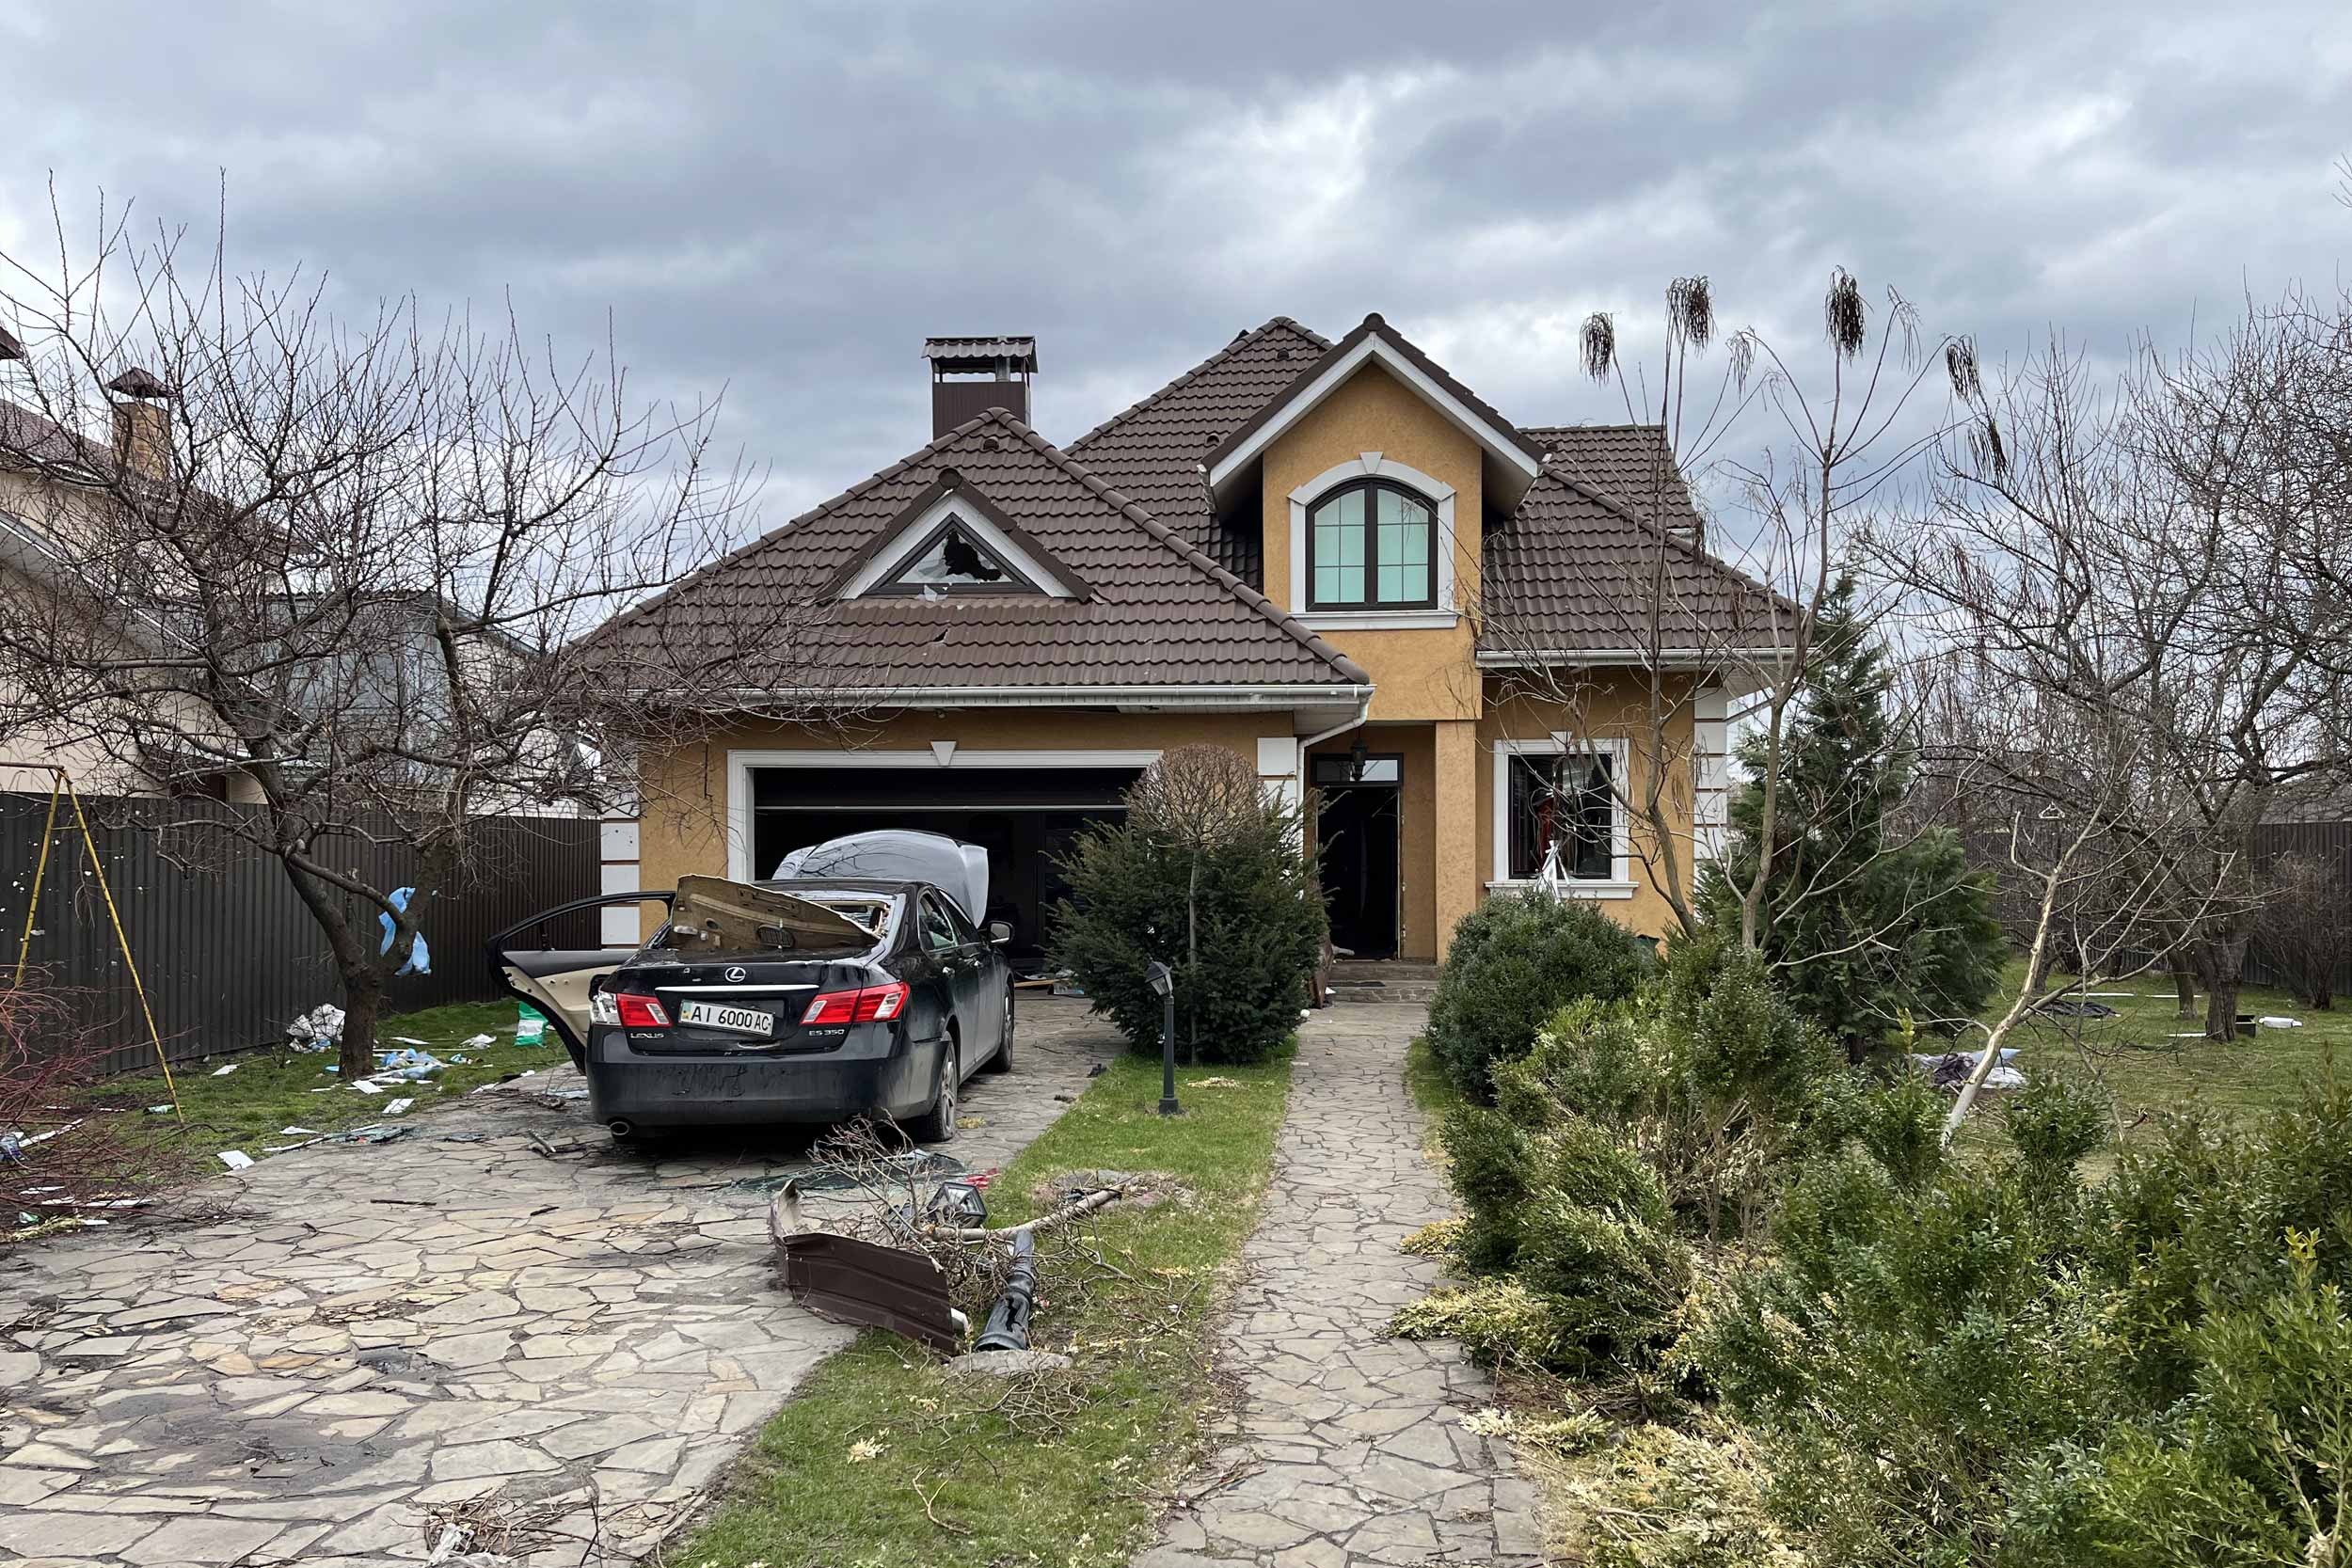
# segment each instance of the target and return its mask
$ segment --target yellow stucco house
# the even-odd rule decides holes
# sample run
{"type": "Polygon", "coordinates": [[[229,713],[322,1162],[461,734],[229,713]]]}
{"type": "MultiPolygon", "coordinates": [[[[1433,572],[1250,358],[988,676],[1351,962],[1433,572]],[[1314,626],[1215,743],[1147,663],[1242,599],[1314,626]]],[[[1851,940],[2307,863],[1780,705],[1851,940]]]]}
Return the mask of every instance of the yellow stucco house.
{"type": "Polygon", "coordinates": [[[1491,892],[1534,881],[1551,847],[1567,888],[1653,936],[1672,923],[1634,822],[1648,767],[1688,772],[1668,792],[1683,876],[1722,819],[1724,658],[1774,611],[1770,594],[1700,548],[1701,528],[1654,428],[1514,426],[1375,314],[1336,343],[1284,317],[1269,321],[1065,447],[1026,424],[1032,339],[930,339],[935,438],[905,459],[711,565],[600,631],[614,649],[674,661],[752,618],[808,606],[815,656],[778,690],[746,693],[741,713],[793,712],[793,721],[733,718],[711,738],[644,759],[642,816],[605,828],[606,891],[665,890],[686,872],[762,876],[792,847],[867,827],[930,828],[987,846],[993,863],[992,916],[1013,923],[1016,949],[1037,950],[1057,886],[1051,854],[1168,748],[1208,740],[1249,758],[1269,788],[1311,800],[1335,943],[1359,958],[1438,958],[1455,921],[1491,892]],[[1657,688],[1644,666],[1662,668],[1676,698],[1663,726],[1649,722],[1657,688]]]}

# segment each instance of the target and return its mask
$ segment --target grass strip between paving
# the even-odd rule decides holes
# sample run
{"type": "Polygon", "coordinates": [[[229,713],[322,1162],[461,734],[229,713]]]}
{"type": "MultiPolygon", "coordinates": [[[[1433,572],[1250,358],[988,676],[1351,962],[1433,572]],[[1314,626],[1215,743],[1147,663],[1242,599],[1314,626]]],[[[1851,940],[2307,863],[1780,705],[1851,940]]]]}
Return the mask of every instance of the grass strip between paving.
{"type": "Polygon", "coordinates": [[[997,1177],[989,1194],[992,1226],[1012,1225],[1048,1209],[1056,1178],[1088,1169],[1165,1173],[1180,1184],[1179,1196],[1146,1209],[1116,1204],[1057,1245],[1046,1247],[1032,1345],[1073,1356],[1071,1370],[1009,1383],[944,1376],[939,1360],[909,1341],[874,1330],[820,1367],[759,1435],[731,1478],[715,1515],[664,1560],[678,1564],[940,1568],[1007,1563],[1106,1568],[1127,1561],[1200,1454],[1216,1403],[1215,1333],[1241,1248],[1258,1220],[1289,1087],[1292,1049],[1266,1065],[1179,1069],[1182,1117],[1159,1117],[1160,1064],[1132,1055],[1114,1061],[1067,1112],[997,1177]]]}

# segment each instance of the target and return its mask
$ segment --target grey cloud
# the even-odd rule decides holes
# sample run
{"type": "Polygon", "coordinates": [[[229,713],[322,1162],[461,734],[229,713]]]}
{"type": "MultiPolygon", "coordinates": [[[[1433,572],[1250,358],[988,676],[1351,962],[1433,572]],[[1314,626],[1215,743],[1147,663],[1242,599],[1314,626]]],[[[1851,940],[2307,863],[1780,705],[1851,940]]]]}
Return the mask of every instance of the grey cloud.
{"type": "Polygon", "coordinates": [[[1974,332],[1993,354],[2020,352],[2054,324],[2106,353],[2296,277],[2332,278],[2352,218],[2330,202],[2330,162],[2352,144],[2352,49],[2334,0],[2211,7],[2032,3],[1626,7],[1365,5],[779,6],[50,6],[0,18],[17,105],[0,168],[0,224],[39,225],[48,169],[77,211],[100,184],[156,214],[203,220],[225,168],[236,245],[251,265],[324,267],[352,307],[411,289],[434,304],[514,296],[531,327],[583,349],[601,341],[608,310],[641,386],[686,395],[730,388],[726,439],[774,470],[770,519],[886,464],[927,434],[917,340],[932,330],[1033,330],[1043,341],[1039,420],[1068,438],[1268,314],[1291,313],[1335,335],[1377,308],[1502,407],[1528,420],[1617,417],[1619,405],[1571,375],[1560,326],[1597,305],[1623,309],[1633,342],[1669,277],[1708,272],[1732,320],[1757,323],[1809,356],[1816,298],[1833,263],[1905,290],[1934,329],[1974,332]]]}

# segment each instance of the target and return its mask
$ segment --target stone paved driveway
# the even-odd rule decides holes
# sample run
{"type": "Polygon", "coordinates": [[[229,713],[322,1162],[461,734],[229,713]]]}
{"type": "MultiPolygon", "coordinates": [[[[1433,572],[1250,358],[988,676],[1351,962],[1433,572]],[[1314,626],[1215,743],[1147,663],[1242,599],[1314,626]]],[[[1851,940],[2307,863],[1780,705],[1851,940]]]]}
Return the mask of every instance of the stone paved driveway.
{"type": "Polygon", "coordinates": [[[1406,1235],[1454,1212],[1444,1182],[1421,1153],[1422,1118],[1402,1080],[1406,1048],[1426,1021],[1422,1006],[1343,1004],[1303,1027],[1274,1181],[1220,1350],[1246,1386],[1237,1433],[1184,1491],[1198,1501],[1165,1520],[1159,1544],[1136,1560],[1135,1568],[1361,1568],[1429,1563],[1518,1568],[1542,1561],[1535,1498],[1502,1444],[1468,1431],[1462,1417],[1492,1401],[1490,1383],[1451,1341],[1407,1342],[1386,1337],[1391,1314],[1438,1281],[1439,1265],[1397,1250],[1406,1235]]]}
{"type": "MultiPolygon", "coordinates": [[[[598,1519],[606,1562],[642,1552],[675,1522],[804,1374],[853,1333],[797,1309],[771,1281],[761,1179],[790,1169],[807,1138],[789,1134],[638,1150],[612,1148],[580,1104],[535,1093],[580,1082],[568,1069],[508,1085],[424,1118],[406,1140],[379,1147],[325,1146],[276,1157],[219,1184],[244,1212],[210,1227],[96,1232],[0,1254],[0,1553],[54,1564],[390,1563],[422,1560],[421,1507],[506,1487],[511,1497],[577,1499],[576,1530],[598,1519]]],[[[1003,1163],[1051,1122],[1118,1040],[1078,1003],[1024,998],[1017,1072],[971,1080],[954,1153],[977,1168],[1003,1163]]],[[[581,1562],[578,1544],[548,1560],[581,1562]]]]}

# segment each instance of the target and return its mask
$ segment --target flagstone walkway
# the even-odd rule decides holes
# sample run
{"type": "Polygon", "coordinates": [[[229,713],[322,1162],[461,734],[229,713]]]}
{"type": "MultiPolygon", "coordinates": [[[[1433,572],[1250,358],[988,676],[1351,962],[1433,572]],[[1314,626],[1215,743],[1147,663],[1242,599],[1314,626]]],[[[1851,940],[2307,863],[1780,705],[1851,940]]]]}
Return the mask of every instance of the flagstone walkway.
{"type": "Polygon", "coordinates": [[[1534,1488],[1516,1475],[1506,1445],[1468,1431],[1462,1418],[1491,1401],[1490,1383],[1453,1343],[1392,1340],[1384,1332],[1393,1311],[1438,1282],[1439,1265],[1398,1251],[1412,1230],[1453,1212],[1445,1183],[1421,1154],[1422,1118],[1402,1079],[1406,1047],[1426,1020],[1421,1006],[1343,1004],[1305,1027],[1265,1213],[1245,1254],[1248,1271],[1224,1334],[1223,1357],[1246,1386],[1237,1431],[1183,1492],[1198,1500],[1164,1520],[1159,1544],[1136,1560],[1135,1568],[1366,1568],[1435,1563],[1516,1568],[1542,1561],[1534,1488]]]}
{"type": "MultiPolygon", "coordinates": [[[[618,1149],[564,1091],[580,1081],[566,1069],[469,1098],[387,1146],[328,1145],[278,1156],[211,1185],[240,1215],[202,1227],[124,1227],[0,1252],[0,1555],[48,1564],[375,1564],[422,1561],[424,1508],[492,1493],[572,1505],[564,1528],[600,1542],[544,1555],[567,1565],[631,1560],[670,1529],[804,1375],[854,1332],[797,1309],[773,1283],[764,1221],[771,1177],[795,1167],[806,1135],[764,1134],[718,1143],[618,1149]]],[[[976,1168],[1000,1164],[1049,1125],[1120,1042],[1081,1003],[1024,999],[1017,1072],[970,1080],[953,1153],[976,1168]]]]}

